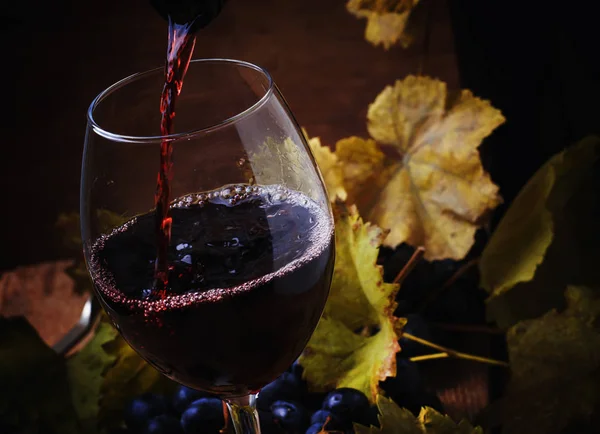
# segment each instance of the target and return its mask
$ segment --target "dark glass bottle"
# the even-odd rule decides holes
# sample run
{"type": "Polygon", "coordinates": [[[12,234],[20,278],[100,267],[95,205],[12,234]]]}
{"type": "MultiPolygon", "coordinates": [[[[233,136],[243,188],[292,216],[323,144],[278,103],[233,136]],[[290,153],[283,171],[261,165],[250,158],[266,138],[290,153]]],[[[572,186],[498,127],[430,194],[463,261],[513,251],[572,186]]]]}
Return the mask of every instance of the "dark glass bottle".
{"type": "Polygon", "coordinates": [[[185,24],[191,24],[191,31],[194,32],[207,25],[219,14],[223,7],[225,0],[150,0],[151,5],[155,8],[162,17],[166,19],[170,19],[176,24],[184,25],[185,24]]]}

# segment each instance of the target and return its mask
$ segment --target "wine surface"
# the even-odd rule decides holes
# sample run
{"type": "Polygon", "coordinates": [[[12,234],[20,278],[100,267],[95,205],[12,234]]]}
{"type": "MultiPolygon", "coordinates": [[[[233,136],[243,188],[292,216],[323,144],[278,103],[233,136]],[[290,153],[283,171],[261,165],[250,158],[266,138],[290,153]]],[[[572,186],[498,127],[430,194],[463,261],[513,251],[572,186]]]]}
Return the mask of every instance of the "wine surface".
{"type": "Polygon", "coordinates": [[[171,242],[167,250],[168,278],[163,294],[154,291],[154,263],[156,259],[155,211],[140,215],[98,239],[90,251],[89,264],[94,284],[109,315],[124,337],[142,356],[166,375],[188,386],[227,396],[239,396],[258,390],[286,369],[300,354],[317,324],[328,294],[333,260],[333,226],[328,214],[307,196],[280,186],[227,185],[215,191],[178,197],[169,207],[172,220],[171,242]]]}

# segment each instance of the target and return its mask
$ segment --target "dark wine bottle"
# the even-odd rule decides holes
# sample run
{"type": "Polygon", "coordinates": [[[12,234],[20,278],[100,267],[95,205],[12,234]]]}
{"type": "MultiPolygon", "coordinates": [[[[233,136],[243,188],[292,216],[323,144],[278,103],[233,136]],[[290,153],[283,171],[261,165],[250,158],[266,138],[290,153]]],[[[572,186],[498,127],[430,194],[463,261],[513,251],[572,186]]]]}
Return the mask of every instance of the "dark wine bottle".
{"type": "Polygon", "coordinates": [[[194,32],[207,25],[219,14],[223,7],[226,0],[150,0],[151,4],[163,18],[172,20],[176,24],[184,25],[191,24],[190,32],[194,32]]]}

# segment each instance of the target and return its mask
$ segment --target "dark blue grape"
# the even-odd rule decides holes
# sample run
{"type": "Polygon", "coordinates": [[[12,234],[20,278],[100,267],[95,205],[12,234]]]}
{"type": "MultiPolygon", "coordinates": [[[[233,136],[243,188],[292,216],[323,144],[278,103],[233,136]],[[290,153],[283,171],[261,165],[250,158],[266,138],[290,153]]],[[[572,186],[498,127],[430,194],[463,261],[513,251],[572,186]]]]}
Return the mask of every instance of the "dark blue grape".
{"type": "Polygon", "coordinates": [[[392,249],[385,247],[380,248],[378,260],[379,264],[383,265],[384,269],[384,277],[385,281],[391,282],[402,269],[410,259],[414,251],[414,248],[408,245],[403,243],[395,249],[392,249]]]}
{"type": "MultiPolygon", "coordinates": [[[[402,291],[398,292],[401,299],[411,303],[416,307],[421,306],[431,292],[440,288],[454,273],[460,267],[461,262],[450,260],[433,261],[431,262],[421,259],[406,277],[402,283],[402,291]]],[[[384,267],[384,279],[388,282],[392,281],[404,267],[410,259],[415,250],[415,248],[406,244],[400,244],[395,250],[385,249],[380,249],[380,262],[384,267]]],[[[398,312],[398,315],[405,314],[413,310],[398,312]]]]}
{"type": "Polygon", "coordinates": [[[369,409],[363,412],[363,413],[352,418],[352,422],[355,422],[367,427],[372,426],[379,427],[378,412],[377,407],[373,405],[368,408],[369,409]]]}
{"type": "Polygon", "coordinates": [[[303,368],[299,363],[297,359],[290,367],[287,371],[292,374],[298,381],[302,381],[303,368]]]}
{"type": "Polygon", "coordinates": [[[316,392],[312,392],[307,394],[303,397],[302,401],[308,409],[312,412],[319,410],[322,406],[322,404],[327,394],[328,393],[316,392]]]}
{"type": "Polygon", "coordinates": [[[420,394],[417,394],[410,397],[404,397],[403,399],[399,399],[397,403],[400,407],[404,407],[410,411],[416,416],[418,415],[423,407],[429,407],[433,408],[439,412],[444,413],[444,410],[441,402],[437,396],[423,390],[420,394]]]}
{"type": "Polygon", "coordinates": [[[398,317],[405,317],[416,310],[414,306],[413,303],[408,300],[407,300],[402,299],[397,301],[397,306],[394,315],[398,317]]]}
{"type": "Polygon", "coordinates": [[[257,402],[257,407],[264,410],[269,410],[272,404],[277,400],[296,401],[300,401],[305,392],[305,387],[302,381],[290,372],[285,372],[281,376],[261,389],[258,395],[257,402]]]}
{"type": "Polygon", "coordinates": [[[317,424],[313,424],[306,430],[306,434],[317,434],[321,432],[323,428],[323,425],[319,423],[315,423],[317,424]]]}
{"type": "Polygon", "coordinates": [[[426,406],[431,407],[440,412],[444,411],[441,402],[437,396],[426,391],[416,364],[405,359],[398,359],[397,372],[397,376],[388,379],[381,383],[381,387],[386,393],[397,405],[410,411],[416,416],[420,413],[422,407],[426,406]]]}
{"type": "Polygon", "coordinates": [[[173,407],[179,415],[184,412],[193,401],[195,401],[203,397],[207,397],[209,395],[207,393],[190,388],[182,385],[178,387],[173,397],[173,407]]]}
{"type": "Polygon", "coordinates": [[[312,424],[321,423],[322,425],[326,422],[328,418],[333,419],[333,417],[332,413],[328,410],[325,410],[321,409],[317,411],[311,416],[310,423],[312,424]]]}
{"type": "Polygon", "coordinates": [[[433,321],[440,322],[446,322],[464,324],[476,324],[485,323],[485,303],[486,293],[478,288],[477,280],[468,278],[466,275],[440,293],[424,310],[424,315],[433,321]]]}
{"type": "MultiPolygon", "coordinates": [[[[407,322],[403,330],[405,332],[417,337],[432,342],[432,337],[431,332],[427,323],[423,318],[423,317],[417,314],[406,315],[407,322]]],[[[402,337],[400,340],[401,352],[398,354],[402,357],[408,358],[424,354],[431,353],[430,348],[412,340],[402,337]]]]}
{"type": "Polygon", "coordinates": [[[329,410],[320,409],[313,413],[310,420],[310,425],[319,424],[329,430],[342,430],[351,426],[351,420],[343,420],[337,415],[333,413],[329,410]]]}
{"type": "Polygon", "coordinates": [[[280,401],[274,402],[271,406],[271,410],[274,421],[287,433],[297,433],[304,432],[308,426],[308,413],[302,405],[296,402],[280,401]]]}
{"type": "Polygon", "coordinates": [[[282,428],[274,421],[272,413],[269,411],[258,409],[259,418],[259,422],[262,434],[283,434],[282,428]]]}
{"type": "Polygon", "coordinates": [[[424,392],[421,397],[421,407],[425,406],[430,407],[441,413],[445,412],[442,402],[436,394],[428,392],[424,392]]]}
{"type": "Polygon", "coordinates": [[[183,432],[180,423],[178,419],[172,416],[168,415],[160,415],[156,417],[149,420],[146,426],[142,431],[142,434],[182,434],[183,432]]]}
{"type": "Polygon", "coordinates": [[[420,412],[420,398],[424,392],[424,387],[418,366],[417,364],[406,359],[397,358],[397,370],[396,377],[388,377],[385,381],[380,383],[382,388],[390,398],[400,406],[408,409],[414,413],[420,412]]]}
{"type": "Polygon", "coordinates": [[[361,392],[357,390],[349,388],[339,388],[329,393],[325,398],[323,402],[323,409],[328,410],[335,414],[342,420],[356,420],[352,418],[360,417],[362,413],[368,410],[369,406],[369,402],[366,396],[361,392]]]}
{"type": "Polygon", "coordinates": [[[225,425],[222,400],[215,398],[201,398],[193,402],[190,405],[183,413],[181,417],[181,425],[186,434],[211,434],[216,433],[225,425]]]}
{"type": "Polygon", "coordinates": [[[146,394],[130,401],[124,410],[123,417],[127,427],[133,430],[140,430],[145,426],[149,419],[166,413],[168,408],[167,402],[164,396],[155,394],[146,394]]]}

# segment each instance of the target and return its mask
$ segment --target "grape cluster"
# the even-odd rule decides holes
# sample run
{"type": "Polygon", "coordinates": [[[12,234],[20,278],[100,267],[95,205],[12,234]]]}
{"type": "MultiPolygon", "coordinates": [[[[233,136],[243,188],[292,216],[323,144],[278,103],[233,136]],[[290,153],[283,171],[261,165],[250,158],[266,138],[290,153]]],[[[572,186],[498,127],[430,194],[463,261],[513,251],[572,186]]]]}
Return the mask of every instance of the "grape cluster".
{"type": "MultiPolygon", "coordinates": [[[[262,434],[315,434],[324,429],[341,433],[353,433],[353,422],[369,426],[378,424],[376,407],[370,405],[368,399],[362,392],[349,388],[340,388],[327,393],[310,393],[302,376],[302,367],[296,362],[278,378],[263,388],[258,397],[257,406],[262,434]]],[[[146,394],[134,399],[126,406],[123,417],[127,427],[112,432],[113,434],[218,434],[223,428],[225,423],[223,402],[214,396],[180,385],[171,399],[163,395],[153,394],[146,394]]],[[[435,396],[426,392],[420,379],[420,373],[417,365],[405,359],[399,359],[398,374],[397,378],[390,378],[381,385],[386,393],[400,405],[407,408],[417,414],[422,406],[427,405],[442,411],[441,405],[435,396]]]]}
{"type": "Polygon", "coordinates": [[[220,399],[210,396],[205,393],[180,385],[171,400],[163,395],[148,393],[131,400],[124,410],[123,417],[126,427],[112,432],[112,434],[178,434],[201,433],[217,433],[224,426],[223,405],[220,399]]]}
{"type": "MultiPolygon", "coordinates": [[[[452,277],[473,258],[477,252],[475,248],[465,259],[458,261],[448,259],[432,261],[420,260],[404,280],[398,295],[398,306],[395,315],[405,317],[412,313],[419,313],[427,322],[433,322],[463,324],[485,324],[485,301],[487,294],[479,288],[479,278],[477,266],[469,267],[467,271],[456,278],[452,277]],[[446,285],[450,280],[452,284],[446,285]]],[[[391,282],[407,263],[414,252],[414,248],[406,244],[401,244],[395,249],[381,247],[378,262],[384,269],[384,281],[391,282]]]]}

